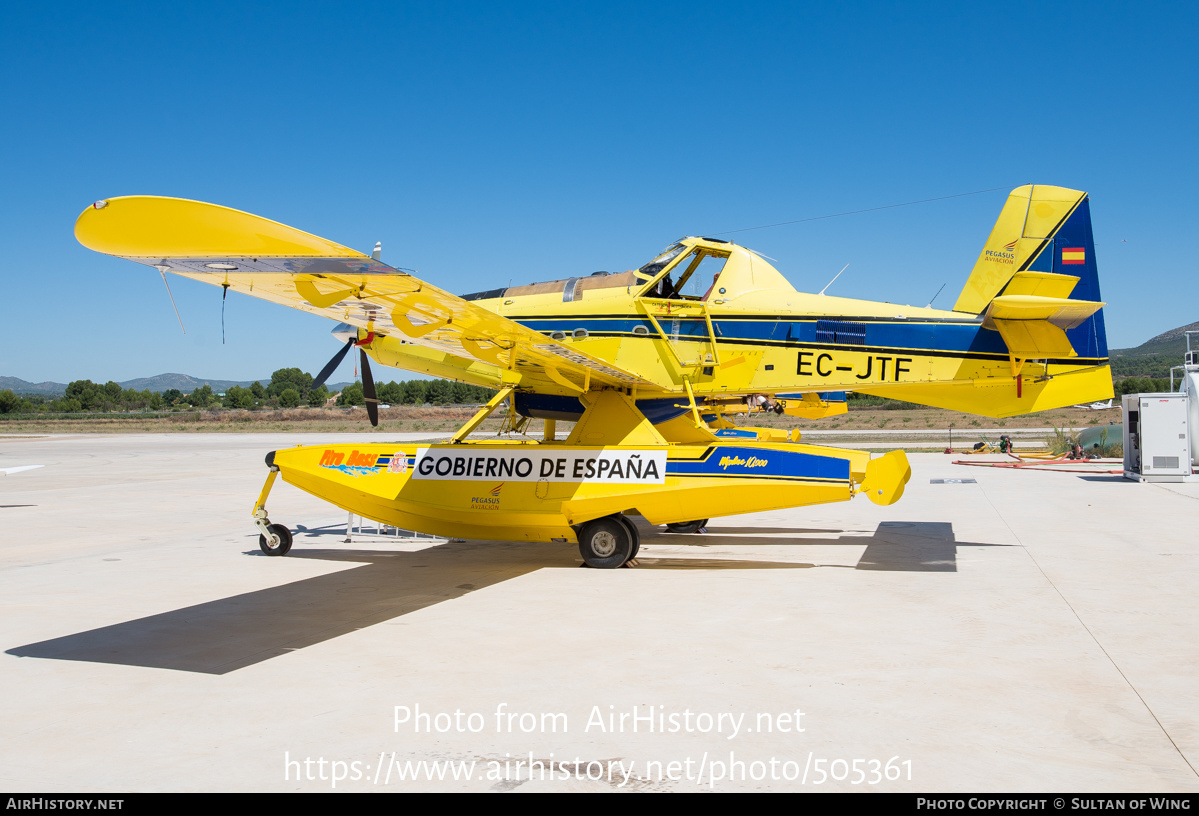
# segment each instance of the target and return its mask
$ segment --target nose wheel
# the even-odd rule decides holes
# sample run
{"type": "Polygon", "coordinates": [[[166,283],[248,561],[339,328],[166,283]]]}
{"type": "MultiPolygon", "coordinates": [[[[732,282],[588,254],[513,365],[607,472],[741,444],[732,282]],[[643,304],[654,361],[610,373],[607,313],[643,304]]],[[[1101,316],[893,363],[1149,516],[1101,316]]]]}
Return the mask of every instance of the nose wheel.
{"type": "Polygon", "coordinates": [[[267,524],[267,530],[270,535],[262,532],[259,537],[260,548],[265,555],[272,556],[282,556],[288,553],[292,545],[293,538],[288,528],[279,524],[267,524]]]}

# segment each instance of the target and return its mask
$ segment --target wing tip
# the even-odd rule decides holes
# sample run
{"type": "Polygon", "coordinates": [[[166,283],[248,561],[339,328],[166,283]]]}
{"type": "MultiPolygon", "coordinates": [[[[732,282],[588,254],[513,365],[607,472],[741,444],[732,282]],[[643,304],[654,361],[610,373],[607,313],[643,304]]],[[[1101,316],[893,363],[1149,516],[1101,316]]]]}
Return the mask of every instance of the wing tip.
{"type": "Polygon", "coordinates": [[[128,257],[318,257],[365,258],[369,256],[334,242],[269,219],[225,206],[188,199],[161,196],[135,195],[97,200],[80,214],[75,223],[75,238],[87,248],[106,254],[128,257]]]}

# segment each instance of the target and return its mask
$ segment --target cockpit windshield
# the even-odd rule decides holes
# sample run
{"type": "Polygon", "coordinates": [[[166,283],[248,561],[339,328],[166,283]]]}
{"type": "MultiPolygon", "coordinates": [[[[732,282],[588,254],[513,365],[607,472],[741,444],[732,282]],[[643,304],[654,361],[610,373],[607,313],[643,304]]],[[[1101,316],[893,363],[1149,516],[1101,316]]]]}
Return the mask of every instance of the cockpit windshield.
{"type": "Polygon", "coordinates": [[[650,278],[656,275],[686,248],[684,244],[676,242],[664,250],[650,262],[639,269],[638,272],[650,278]]]}

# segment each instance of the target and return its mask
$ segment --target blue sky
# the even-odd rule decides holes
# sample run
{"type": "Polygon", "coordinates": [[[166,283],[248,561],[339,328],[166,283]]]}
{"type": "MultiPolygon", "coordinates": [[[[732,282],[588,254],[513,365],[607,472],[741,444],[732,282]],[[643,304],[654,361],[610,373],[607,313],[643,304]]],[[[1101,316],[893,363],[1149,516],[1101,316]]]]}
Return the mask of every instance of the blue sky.
{"type": "MultiPolygon", "coordinates": [[[[367,251],[381,239],[386,259],[454,292],[635,267],[681,234],[704,234],[1029,182],[1089,190],[1110,345],[1123,348],[1195,319],[1193,231],[1199,63],[1192,48],[1199,14],[1193,5],[802,3],[571,4],[89,3],[0,5],[0,145],[5,177],[0,228],[7,264],[0,330],[0,374],[31,380],[122,380],[172,371],[225,379],[256,379],[288,365],[316,372],[337,349],[330,322],[232,294],[225,308],[227,343],[221,344],[220,289],[176,278],[171,282],[188,334],[181,333],[161,282],[151,269],[84,250],[72,237],[73,220],[90,201],[115,195],[154,194],[208,200],[259,214],[367,251]]],[[[829,294],[923,305],[945,283],[936,306],[951,307],[1006,197],[1003,191],[731,235],[771,257],[798,288],[817,292],[846,262],[851,265],[829,294]]],[[[383,370],[375,377],[404,379],[406,372],[383,370]]]]}

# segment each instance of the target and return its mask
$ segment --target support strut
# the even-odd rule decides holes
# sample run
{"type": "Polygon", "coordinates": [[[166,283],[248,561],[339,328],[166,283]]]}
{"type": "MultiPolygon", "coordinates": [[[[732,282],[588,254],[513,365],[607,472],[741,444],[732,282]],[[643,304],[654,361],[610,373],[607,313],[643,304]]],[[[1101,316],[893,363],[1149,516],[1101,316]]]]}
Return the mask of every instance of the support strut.
{"type": "Polygon", "coordinates": [[[255,526],[265,538],[275,546],[279,546],[281,542],[280,537],[269,529],[270,523],[265,505],[267,497],[279,472],[279,468],[271,464],[269,474],[255,504],[252,514],[255,526]]]}

